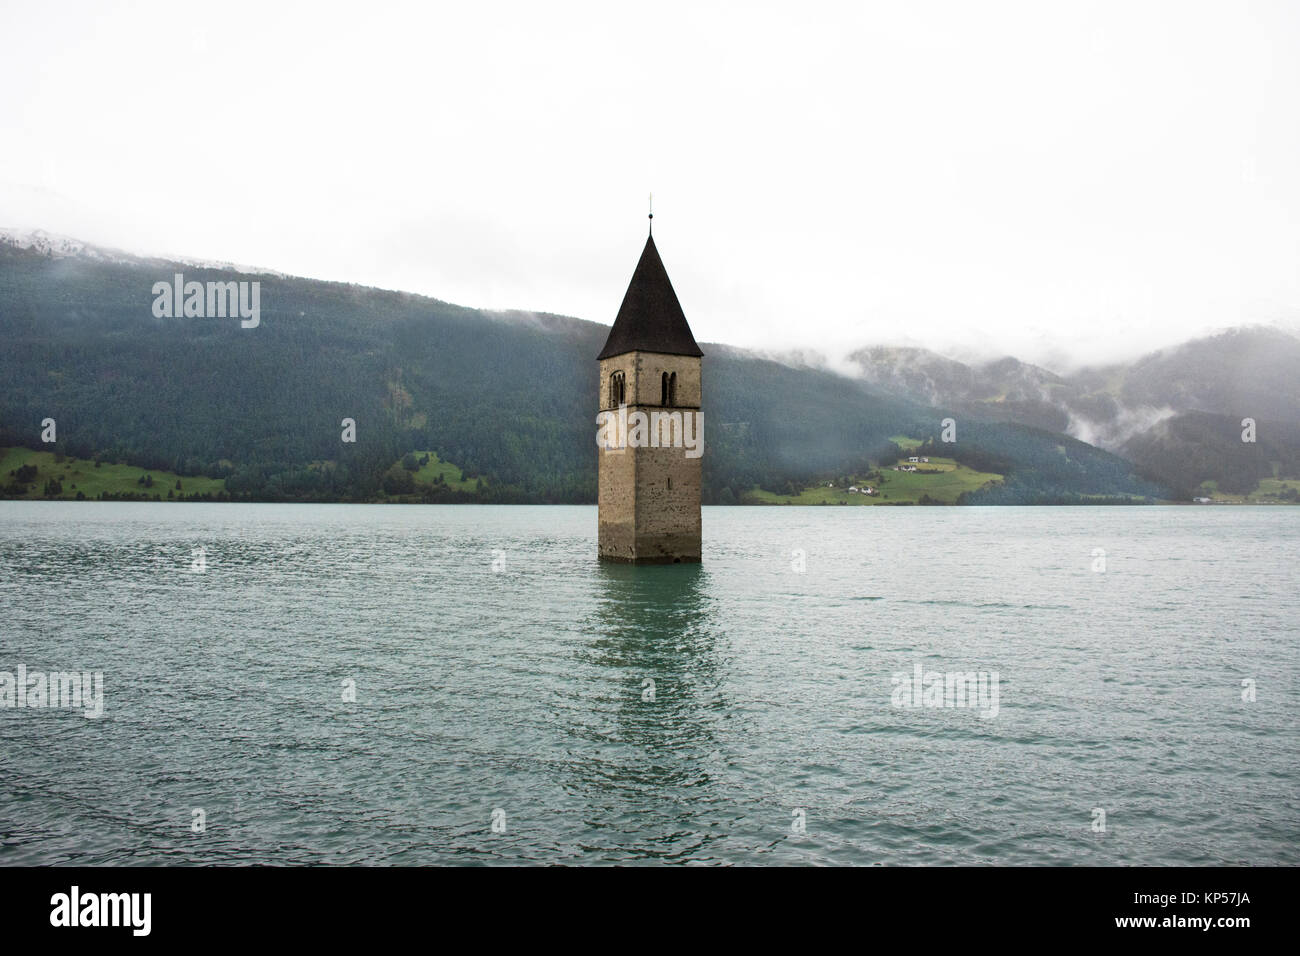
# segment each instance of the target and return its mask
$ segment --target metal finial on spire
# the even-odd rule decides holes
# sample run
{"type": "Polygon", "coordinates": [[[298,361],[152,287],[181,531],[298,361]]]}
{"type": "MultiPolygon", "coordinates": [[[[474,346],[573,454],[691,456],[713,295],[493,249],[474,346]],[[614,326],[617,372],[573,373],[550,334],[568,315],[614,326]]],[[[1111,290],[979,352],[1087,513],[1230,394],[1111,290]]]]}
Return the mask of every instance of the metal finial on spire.
{"type": "Polygon", "coordinates": [[[653,233],[653,196],[651,192],[649,195],[649,214],[648,218],[650,222],[649,229],[651,237],[653,233]]]}

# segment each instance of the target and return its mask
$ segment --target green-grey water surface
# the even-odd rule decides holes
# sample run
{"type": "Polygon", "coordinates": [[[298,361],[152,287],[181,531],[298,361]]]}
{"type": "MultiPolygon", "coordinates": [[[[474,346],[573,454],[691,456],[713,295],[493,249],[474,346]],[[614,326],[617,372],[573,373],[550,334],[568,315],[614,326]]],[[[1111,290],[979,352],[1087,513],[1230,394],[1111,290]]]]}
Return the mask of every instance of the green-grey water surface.
{"type": "Polygon", "coordinates": [[[1238,864],[1297,863],[1300,831],[1296,572],[1300,509],[1228,507],[1014,508],[705,508],[703,565],[629,568],[595,560],[595,507],[383,506],[0,502],[0,671],[103,671],[104,717],[90,720],[70,709],[0,707],[0,864],[459,863],[1238,864]],[[969,708],[895,708],[891,678],[920,662],[926,670],[998,672],[999,712],[990,719],[969,708]]]}

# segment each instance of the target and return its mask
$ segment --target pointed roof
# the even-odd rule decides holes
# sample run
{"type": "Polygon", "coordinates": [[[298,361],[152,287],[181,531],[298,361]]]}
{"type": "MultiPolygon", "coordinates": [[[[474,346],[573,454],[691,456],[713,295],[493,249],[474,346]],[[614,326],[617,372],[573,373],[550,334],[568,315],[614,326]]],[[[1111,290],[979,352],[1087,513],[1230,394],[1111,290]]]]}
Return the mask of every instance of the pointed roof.
{"type": "Polygon", "coordinates": [[[601,360],[631,351],[643,351],[677,355],[702,356],[702,352],[697,345],[651,236],[647,241],[605,345],[597,359],[601,360]]]}

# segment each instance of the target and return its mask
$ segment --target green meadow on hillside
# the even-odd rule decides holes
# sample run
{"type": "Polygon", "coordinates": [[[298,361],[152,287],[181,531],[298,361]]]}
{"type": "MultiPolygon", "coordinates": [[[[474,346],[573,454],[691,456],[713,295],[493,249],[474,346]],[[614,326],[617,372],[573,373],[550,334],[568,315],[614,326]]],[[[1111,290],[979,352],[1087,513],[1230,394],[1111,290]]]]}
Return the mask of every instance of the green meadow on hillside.
{"type": "Polygon", "coordinates": [[[1196,493],[1209,497],[1216,503],[1253,504],[1273,504],[1296,503],[1300,498],[1300,479],[1290,478],[1262,478],[1255,489],[1246,494],[1232,494],[1219,491],[1216,481],[1204,481],[1196,493]]]}
{"type": "Polygon", "coordinates": [[[897,445],[905,451],[911,451],[921,446],[924,443],[920,440],[901,435],[890,436],[889,441],[897,445]]]}
{"type": "MultiPolygon", "coordinates": [[[[973,491],[990,483],[1002,480],[1003,475],[973,470],[948,458],[931,457],[930,462],[918,464],[918,472],[893,471],[891,466],[882,468],[879,479],[854,478],[848,485],[837,479],[831,488],[826,481],[806,488],[794,496],[777,494],[757,488],[746,493],[742,503],[755,504],[827,505],[867,505],[918,504],[924,499],[928,502],[951,504],[964,492],[973,491]],[[878,490],[880,494],[872,495],[848,491],[849,486],[863,487],[869,485],[878,490]]],[[[893,438],[902,448],[908,439],[893,438]]]]}
{"type": "Polygon", "coordinates": [[[432,450],[410,452],[391,465],[385,473],[382,484],[383,500],[391,502],[466,503],[477,501],[489,487],[487,480],[453,463],[443,460],[432,450]]]}
{"type": "Polygon", "coordinates": [[[128,465],[61,456],[55,453],[16,447],[0,448],[0,496],[12,499],[100,499],[135,498],[145,500],[176,500],[194,497],[215,498],[225,493],[225,480],[201,476],[183,477],[169,471],[150,470],[128,465]],[[34,475],[24,470],[35,467],[34,475]]]}
{"type": "Polygon", "coordinates": [[[457,465],[441,460],[434,451],[414,451],[417,461],[422,461],[427,454],[429,460],[412,473],[416,483],[428,485],[443,484],[455,490],[473,492],[477,486],[477,478],[463,478],[463,469],[457,465]]]}

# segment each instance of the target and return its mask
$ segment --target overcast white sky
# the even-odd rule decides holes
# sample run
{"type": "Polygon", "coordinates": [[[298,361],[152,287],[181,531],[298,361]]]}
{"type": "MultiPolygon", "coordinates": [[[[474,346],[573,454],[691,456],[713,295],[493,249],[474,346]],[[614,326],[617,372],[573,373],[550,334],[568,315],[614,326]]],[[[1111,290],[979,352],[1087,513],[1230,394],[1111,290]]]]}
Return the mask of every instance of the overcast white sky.
{"type": "Polygon", "coordinates": [[[0,1],[0,226],[40,227],[135,251],[229,260],[312,276],[414,291],[472,306],[550,311],[611,323],[645,238],[647,192],[655,192],[655,237],[697,338],[757,348],[838,350],[862,344],[921,344],[959,357],[973,349],[1052,362],[1109,359],[1237,323],[1300,324],[1300,3],[859,3],[411,4],[73,4],[0,1]]]}

